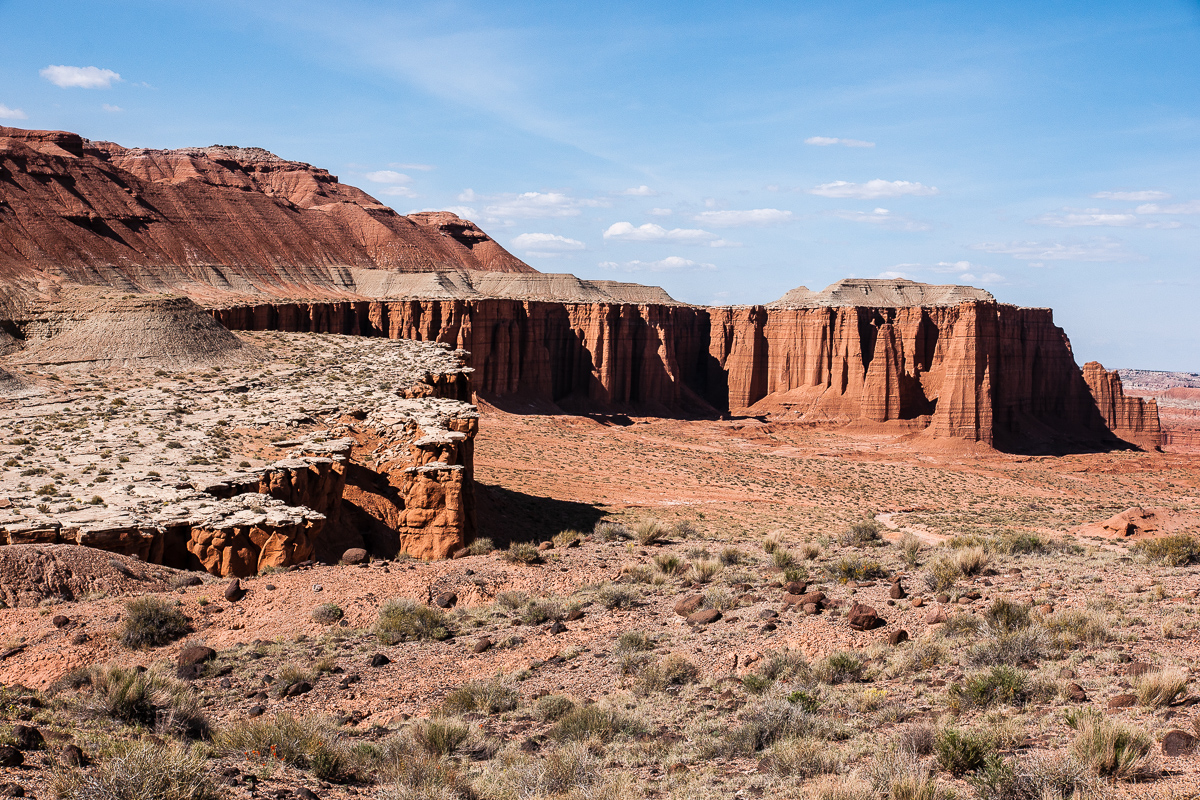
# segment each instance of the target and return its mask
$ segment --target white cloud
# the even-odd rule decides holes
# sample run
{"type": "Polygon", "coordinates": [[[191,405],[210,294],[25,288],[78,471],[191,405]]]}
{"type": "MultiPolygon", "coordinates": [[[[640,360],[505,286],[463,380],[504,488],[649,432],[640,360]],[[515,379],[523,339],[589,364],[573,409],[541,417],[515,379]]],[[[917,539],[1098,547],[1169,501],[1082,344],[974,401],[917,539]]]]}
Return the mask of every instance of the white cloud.
{"type": "Polygon", "coordinates": [[[1002,275],[992,272],[977,275],[970,273],[964,273],[959,276],[959,280],[966,284],[997,285],[1006,283],[1006,279],[1002,275]]]}
{"type": "Polygon", "coordinates": [[[612,262],[600,262],[599,266],[604,269],[628,272],[648,271],[655,272],[682,271],[710,271],[716,269],[715,265],[691,260],[676,256],[671,256],[661,260],[648,262],[637,260],[622,263],[612,262]]]}
{"type": "Polygon", "coordinates": [[[891,229],[910,231],[927,231],[932,228],[927,224],[911,220],[905,217],[892,214],[887,208],[877,208],[870,212],[863,212],[848,210],[840,210],[831,212],[834,216],[851,221],[868,223],[891,229]]]}
{"type": "Polygon", "coordinates": [[[1200,201],[1194,200],[1188,202],[1169,205],[1164,206],[1152,203],[1140,205],[1136,208],[1137,214],[1154,214],[1185,215],[1200,214],[1200,201]]]}
{"type": "Polygon", "coordinates": [[[527,255],[538,257],[550,257],[573,251],[584,250],[585,246],[583,242],[569,238],[549,233],[526,233],[514,237],[511,241],[512,247],[525,251],[527,255]]]}
{"type": "Polygon", "coordinates": [[[743,246],[741,242],[727,240],[722,238],[723,239],[716,239],[708,244],[709,247],[718,248],[734,248],[743,246]]]}
{"type": "Polygon", "coordinates": [[[94,66],[80,67],[61,65],[52,65],[40,70],[39,74],[48,81],[62,88],[82,88],[86,89],[111,88],[112,83],[121,81],[120,74],[111,70],[98,68],[94,66]]]}
{"type": "Polygon", "coordinates": [[[393,168],[420,171],[430,171],[435,169],[434,165],[411,163],[390,163],[388,166],[393,168]]]}
{"type": "Polygon", "coordinates": [[[674,213],[672,209],[666,208],[651,208],[648,213],[654,216],[670,216],[674,213]]]}
{"type": "Polygon", "coordinates": [[[777,224],[787,222],[792,219],[792,212],[778,209],[768,208],[764,209],[710,211],[702,212],[693,217],[698,221],[716,227],[756,226],[777,224]]]}
{"type": "Polygon", "coordinates": [[[944,261],[938,262],[936,266],[929,268],[934,272],[941,273],[962,272],[973,268],[971,262],[964,260],[953,262],[946,262],[944,261]]]}
{"type": "Polygon", "coordinates": [[[101,107],[105,112],[114,113],[118,113],[123,112],[123,108],[119,106],[105,103],[101,107]]]}
{"type": "Polygon", "coordinates": [[[1097,199],[1106,199],[1141,202],[1167,199],[1171,196],[1165,192],[1154,190],[1145,190],[1143,191],[1103,191],[1092,194],[1091,197],[1097,199]]]}
{"type": "Polygon", "coordinates": [[[698,229],[666,229],[650,222],[636,227],[630,222],[618,222],[611,225],[603,234],[604,238],[622,241],[635,241],[639,242],[656,241],[670,241],[684,243],[699,244],[711,242],[719,238],[716,234],[698,229]]]}
{"type": "Polygon", "coordinates": [[[913,276],[905,272],[894,270],[887,270],[878,274],[875,278],[884,279],[903,279],[914,280],[913,276]]]}
{"type": "Polygon", "coordinates": [[[456,199],[461,202],[474,202],[481,199],[474,191],[473,189],[467,188],[457,195],[456,199]]]}
{"type": "Polygon", "coordinates": [[[405,174],[390,170],[382,170],[365,173],[366,180],[377,183],[390,184],[401,184],[410,182],[411,178],[405,174]]]}
{"type": "Polygon", "coordinates": [[[615,192],[616,195],[644,197],[654,197],[659,195],[659,192],[653,190],[645,184],[637,187],[629,188],[615,192]]]}
{"type": "MultiPolygon", "coordinates": [[[[492,204],[485,206],[484,211],[488,217],[498,220],[540,218],[556,218],[578,216],[584,207],[601,207],[607,205],[604,201],[589,199],[578,199],[559,192],[527,192],[519,194],[508,194],[495,197],[492,204]]],[[[478,198],[472,193],[472,200],[478,198]]]]}
{"type": "Polygon", "coordinates": [[[3,104],[0,104],[0,119],[23,120],[29,118],[23,110],[11,108],[3,104]]]}
{"type": "Polygon", "coordinates": [[[1056,227],[1128,227],[1151,228],[1177,228],[1182,226],[1180,222],[1154,222],[1141,219],[1135,214],[1124,212],[1106,212],[1099,209],[1068,209],[1061,213],[1046,213],[1027,221],[1032,224],[1056,227]]]}
{"type": "Polygon", "coordinates": [[[1096,238],[1087,243],[1036,242],[985,243],[971,245],[972,249],[999,254],[1007,254],[1022,260],[1056,261],[1111,262],[1138,260],[1145,260],[1144,256],[1126,251],[1122,242],[1106,238],[1096,238]]]}
{"type": "Polygon", "coordinates": [[[819,146],[826,146],[839,145],[847,147],[862,148],[871,148],[875,147],[875,143],[860,140],[830,137],[813,136],[805,139],[805,144],[819,146]]]}
{"type": "Polygon", "coordinates": [[[400,186],[392,185],[378,191],[378,194],[386,196],[398,197],[415,198],[420,196],[410,188],[405,186],[400,186]]]}
{"type": "Polygon", "coordinates": [[[840,181],[818,185],[807,192],[811,194],[835,198],[875,199],[879,198],[905,196],[922,196],[938,194],[937,187],[928,187],[918,182],[900,181],[888,181],[880,179],[874,179],[862,184],[840,181]]]}

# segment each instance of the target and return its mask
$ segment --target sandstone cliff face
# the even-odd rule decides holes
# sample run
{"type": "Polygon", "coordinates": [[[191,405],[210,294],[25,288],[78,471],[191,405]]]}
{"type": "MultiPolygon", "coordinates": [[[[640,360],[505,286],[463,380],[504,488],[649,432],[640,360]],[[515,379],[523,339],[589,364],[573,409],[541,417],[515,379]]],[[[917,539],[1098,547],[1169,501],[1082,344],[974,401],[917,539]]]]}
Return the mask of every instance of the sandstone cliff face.
{"type": "Polygon", "coordinates": [[[401,216],[360,190],[342,184],[325,170],[279,158],[261,149],[217,147],[174,150],[127,149],[111,143],[86,141],[76,134],[0,127],[0,277],[11,289],[37,293],[38,276],[145,291],[184,291],[196,299],[213,301],[259,295],[325,297],[354,296],[352,269],[403,272],[473,270],[534,273],[471,223],[445,211],[401,216]]]}
{"type": "Polygon", "coordinates": [[[1107,371],[1100,363],[1092,361],[1085,364],[1082,371],[1100,414],[1109,428],[1120,438],[1148,449],[1158,449],[1163,444],[1156,400],[1125,396],[1121,379],[1116,371],[1107,371]]]}
{"type": "Polygon", "coordinates": [[[700,308],[651,304],[563,303],[483,299],[349,302],[244,306],[213,310],[215,318],[232,329],[320,331],[444,342],[472,352],[474,391],[493,402],[541,402],[572,410],[640,410],[644,413],[710,412],[781,413],[802,422],[920,431],[925,437],[967,440],[1016,451],[1131,444],[1155,447],[1157,409],[1122,398],[1119,413],[1104,414],[1049,309],[1027,309],[981,300],[943,306],[878,308],[845,306],[700,308]]]}

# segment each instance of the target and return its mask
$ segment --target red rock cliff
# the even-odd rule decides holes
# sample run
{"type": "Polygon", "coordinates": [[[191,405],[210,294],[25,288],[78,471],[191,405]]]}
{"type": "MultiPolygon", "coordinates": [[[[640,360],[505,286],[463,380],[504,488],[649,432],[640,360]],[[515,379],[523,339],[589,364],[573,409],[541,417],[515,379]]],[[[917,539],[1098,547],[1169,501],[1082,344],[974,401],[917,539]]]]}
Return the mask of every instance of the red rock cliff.
{"type": "Polygon", "coordinates": [[[1099,411],[1109,428],[1120,438],[1148,449],[1159,449],[1163,443],[1158,412],[1157,400],[1125,396],[1121,379],[1117,371],[1108,371],[1098,362],[1093,361],[1085,364],[1082,373],[1099,411]]]}

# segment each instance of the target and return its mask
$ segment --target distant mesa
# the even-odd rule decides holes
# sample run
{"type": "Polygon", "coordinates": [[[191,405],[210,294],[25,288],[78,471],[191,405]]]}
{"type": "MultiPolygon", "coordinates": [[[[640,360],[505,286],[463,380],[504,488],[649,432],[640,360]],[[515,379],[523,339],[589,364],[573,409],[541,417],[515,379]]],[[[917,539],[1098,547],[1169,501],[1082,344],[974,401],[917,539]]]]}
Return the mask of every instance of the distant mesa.
{"type": "Polygon", "coordinates": [[[814,292],[803,286],[790,290],[773,303],[768,304],[767,308],[801,308],[862,306],[874,308],[928,307],[951,306],[973,301],[995,302],[995,298],[987,291],[973,287],[957,285],[934,285],[915,282],[907,279],[866,279],[850,278],[840,280],[819,292],[814,292]]]}

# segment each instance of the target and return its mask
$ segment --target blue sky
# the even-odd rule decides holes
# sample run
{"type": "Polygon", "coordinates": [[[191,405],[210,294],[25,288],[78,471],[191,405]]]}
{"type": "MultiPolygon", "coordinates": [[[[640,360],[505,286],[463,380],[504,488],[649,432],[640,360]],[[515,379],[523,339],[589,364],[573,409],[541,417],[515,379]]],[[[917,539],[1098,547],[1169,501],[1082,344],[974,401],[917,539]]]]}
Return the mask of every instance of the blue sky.
{"type": "Polygon", "coordinates": [[[821,288],[840,278],[900,275],[922,281],[981,284],[1005,302],[1054,308],[1081,361],[1100,359],[1106,366],[1200,371],[1200,2],[1009,2],[605,3],[337,2],[0,2],[0,124],[69,130],[131,146],[254,145],[328,169],[402,211],[454,208],[540,270],[663,285],[677,299],[703,304],[768,302],[796,285],[821,288]]]}

